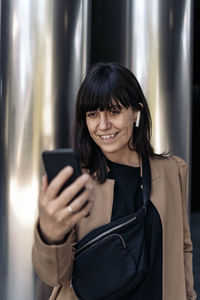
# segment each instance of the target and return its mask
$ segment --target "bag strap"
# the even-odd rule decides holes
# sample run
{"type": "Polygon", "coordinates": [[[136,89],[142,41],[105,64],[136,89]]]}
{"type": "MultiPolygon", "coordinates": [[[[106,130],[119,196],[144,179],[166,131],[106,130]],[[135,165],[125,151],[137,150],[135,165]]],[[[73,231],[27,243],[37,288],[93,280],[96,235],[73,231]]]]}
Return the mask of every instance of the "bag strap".
{"type": "Polygon", "coordinates": [[[151,190],[151,172],[149,159],[150,158],[146,157],[142,159],[142,176],[143,194],[143,199],[144,207],[146,210],[148,203],[151,190]]]}

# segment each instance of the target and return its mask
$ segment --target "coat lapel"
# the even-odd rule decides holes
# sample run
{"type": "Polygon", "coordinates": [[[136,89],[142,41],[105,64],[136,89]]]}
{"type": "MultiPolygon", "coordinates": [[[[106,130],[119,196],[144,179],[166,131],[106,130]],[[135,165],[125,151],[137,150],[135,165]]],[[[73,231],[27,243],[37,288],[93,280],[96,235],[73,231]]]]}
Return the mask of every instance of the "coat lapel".
{"type": "Polygon", "coordinates": [[[90,216],[81,220],[77,226],[77,239],[78,241],[84,236],[92,230],[98,227],[110,222],[111,218],[112,208],[113,204],[114,188],[114,184],[115,180],[109,179],[104,183],[105,184],[99,185],[95,182],[93,182],[94,187],[93,194],[94,201],[93,206],[91,210],[90,216]]]}

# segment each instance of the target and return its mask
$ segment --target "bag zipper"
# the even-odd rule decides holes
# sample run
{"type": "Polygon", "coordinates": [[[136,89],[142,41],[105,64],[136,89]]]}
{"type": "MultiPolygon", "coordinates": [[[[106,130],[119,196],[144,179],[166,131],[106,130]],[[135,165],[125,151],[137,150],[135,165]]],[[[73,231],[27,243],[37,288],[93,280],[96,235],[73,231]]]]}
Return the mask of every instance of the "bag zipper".
{"type": "Polygon", "coordinates": [[[120,238],[121,241],[124,247],[125,248],[126,248],[126,244],[123,238],[120,234],[113,233],[113,234],[107,236],[102,239],[101,239],[97,241],[91,245],[89,246],[91,247],[87,248],[80,253],[79,252],[77,256],[76,254],[75,260],[76,260],[89,249],[95,245],[95,246],[99,244],[97,243],[99,243],[106,240],[107,239],[112,238],[110,237],[117,236],[119,238],[120,238]]]}
{"type": "MultiPolygon", "coordinates": [[[[77,256],[79,252],[83,250],[85,248],[89,246],[93,243],[97,241],[108,234],[109,234],[116,230],[121,228],[122,227],[127,225],[132,222],[136,219],[136,216],[134,216],[134,217],[127,221],[121,224],[114,227],[113,228],[106,231],[94,238],[85,244],[76,251],[76,256],[77,256]]],[[[120,235],[119,236],[122,238],[120,235]]],[[[124,245],[124,240],[123,243],[124,245]]]]}

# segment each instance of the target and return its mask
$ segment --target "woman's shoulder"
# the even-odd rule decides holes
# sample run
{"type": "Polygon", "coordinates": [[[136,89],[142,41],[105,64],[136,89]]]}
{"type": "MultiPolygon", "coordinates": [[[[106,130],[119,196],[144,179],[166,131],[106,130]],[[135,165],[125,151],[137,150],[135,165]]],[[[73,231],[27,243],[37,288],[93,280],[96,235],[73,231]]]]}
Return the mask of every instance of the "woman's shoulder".
{"type": "Polygon", "coordinates": [[[171,159],[172,160],[179,166],[177,167],[186,168],[187,168],[187,164],[184,159],[178,156],[174,155],[173,155],[170,157],[171,159]]]}
{"type": "Polygon", "coordinates": [[[175,155],[170,155],[168,156],[163,157],[161,156],[155,156],[150,158],[150,162],[151,166],[159,169],[160,170],[173,172],[171,171],[175,170],[173,171],[177,170],[178,171],[183,169],[187,170],[187,165],[183,158],[180,157],[175,155]]]}

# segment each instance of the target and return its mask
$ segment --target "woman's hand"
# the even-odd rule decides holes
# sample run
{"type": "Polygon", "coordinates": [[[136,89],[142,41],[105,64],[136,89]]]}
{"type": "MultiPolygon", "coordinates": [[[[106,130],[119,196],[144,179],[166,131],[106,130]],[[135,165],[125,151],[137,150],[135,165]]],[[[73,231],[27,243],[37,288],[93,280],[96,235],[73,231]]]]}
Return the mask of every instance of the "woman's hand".
{"type": "Polygon", "coordinates": [[[78,178],[70,185],[65,189],[58,195],[59,192],[65,182],[69,179],[73,172],[73,168],[71,166],[67,166],[62,170],[59,173],[51,182],[48,186],[47,175],[43,176],[42,180],[42,184],[41,191],[39,199],[39,225],[41,234],[44,240],[49,244],[53,244],[58,243],[63,240],[68,232],[84,217],[88,215],[91,209],[92,205],[92,199],[91,194],[92,186],[88,184],[90,177],[88,174],[83,174],[78,178]],[[70,203],[70,202],[80,190],[85,187],[85,190],[70,203]]]}

